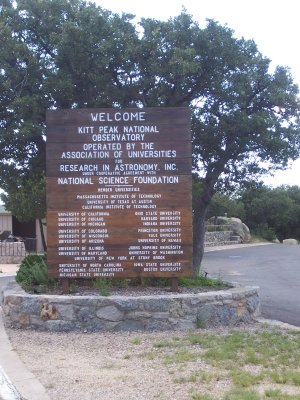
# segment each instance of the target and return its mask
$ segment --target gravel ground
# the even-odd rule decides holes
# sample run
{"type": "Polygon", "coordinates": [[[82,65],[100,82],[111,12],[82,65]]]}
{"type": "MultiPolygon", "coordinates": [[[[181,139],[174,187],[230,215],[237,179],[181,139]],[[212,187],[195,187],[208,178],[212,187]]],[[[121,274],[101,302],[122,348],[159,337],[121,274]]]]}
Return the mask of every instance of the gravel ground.
{"type": "MultiPolygon", "coordinates": [[[[171,337],[182,338],[186,333],[182,332],[134,333],[54,333],[6,329],[13,347],[17,351],[21,359],[40,381],[44,386],[52,400],[156,400],[190,400],[192,391],[206,390],[215,398],[230,389],[230,382],[225,376],[214,383],[204,382],[178,382],[178,378],[191,375],[195,371],[211,371],[213,367],[208,367],[199,358],[192,362],[165,364],[163,357],[179,349],[165,347],[161,348],[153,345],[159,341],[167,340],[171,337]]],[[[259,328],[260,324],[251,324],[241,330],[254,330],[259,328]]],[[[227,329],[218,329],[218,334],[226,333],[227,329]]],[[[195,345],[194,352],[202,352],[199,347],[195,345]]],[[[216,333],[216,329],[212,331],[202,330],[206,332],[216,333]]]]}
{"type": "MultiPolygon", "coordinates": [[[[180,286],[178,291],[172,291],[170,286],[163,287],[157,286],[125,286],[121,287],[113,286],[107,286],[101,289],[106,291],[105,292],[104,296],[108,296],[115,295],[136,297],[140,296],[167,295],[173,296],[177,294],[194,294],[222,290],[226,290],[232,287],[232,285],[225,283],[213,286],[180,286]]],[[[51,286],[42,291],[41,294],[45,293],[53,295],[78,296],[94,295],[97,296],[102,295],[100,288],[93,287],[86,285],[75,285],[71,288],[70,293],[63,293],[61,287],[51,286]]],[[[36,289],[29,291],[29,293],[39,293],[36,289]]]]}

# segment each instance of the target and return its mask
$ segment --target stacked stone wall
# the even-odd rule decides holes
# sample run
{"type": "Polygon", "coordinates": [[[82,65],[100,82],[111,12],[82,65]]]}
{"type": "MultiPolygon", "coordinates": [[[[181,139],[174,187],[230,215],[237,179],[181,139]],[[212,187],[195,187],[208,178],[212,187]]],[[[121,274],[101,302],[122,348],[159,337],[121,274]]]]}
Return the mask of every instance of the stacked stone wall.
{"type": "Polygon", "coordinates": [[[211,232],[206,232],[205,235],[205,246],[213,246],[229,244],[240,243],[241,241],[239,237],[235,236],[235,240],[233,240],[232,233],[232,231],[215,231],[211,232]]]}
{"type": "Polygon", "coordinates": [[[257,287],[236,287],[226,290],[194,294],[176,294],[144,296],[83,296],[65,295],[61,296],[49,295],[33,295],[25,293],[16,283],[12,283],[3,291],[2,300],[5,321],[7,325],[20,328],[50,331],[82,331],[86,332],[101,331],[144,331],[167,330],[183,330],[194,329],[200,326],[210,327],[225,326],[233,326],[243,323],[250,323],[259,313],[259,291],[257,287]]]}

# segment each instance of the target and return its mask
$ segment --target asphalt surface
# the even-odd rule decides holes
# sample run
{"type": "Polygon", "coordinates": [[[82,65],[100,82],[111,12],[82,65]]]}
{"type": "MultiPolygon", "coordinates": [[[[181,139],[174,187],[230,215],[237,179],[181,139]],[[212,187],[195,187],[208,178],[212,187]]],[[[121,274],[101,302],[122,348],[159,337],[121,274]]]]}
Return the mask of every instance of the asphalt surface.
{"type": "Polygon", "coordinates": [[[8,282],[16,280],[14,276],[1,276],[0,274],[0,293],[2,289],[6,286],[8,282]]]}
{"type": "Polygon", "coordinates": [[[260,287],[261,312],[264,318],[272,319],[298,326],[300,326],[300,245],[267,244],[258,246],[227,248],[209,251],[204,254],[202,265],[202,270],[206,271],[209,277],[216,277],[226,281],[235,282],[245,285],[254,285],[260,287]]]}

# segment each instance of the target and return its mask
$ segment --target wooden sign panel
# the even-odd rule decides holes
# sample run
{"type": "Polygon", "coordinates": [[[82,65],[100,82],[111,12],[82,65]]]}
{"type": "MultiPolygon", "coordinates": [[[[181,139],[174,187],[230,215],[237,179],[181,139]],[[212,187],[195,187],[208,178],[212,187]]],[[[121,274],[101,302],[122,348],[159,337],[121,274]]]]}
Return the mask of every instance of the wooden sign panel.
{"type": "Polygon", "coordinates": [[[188,108],[147,108],[143,109],[89,109],[48,111],[47,116],[47,227],[49,276],[67,278],[122,277],[149,276],[173,277],[192,274],[192,196],[190,114],[188,108]]]}

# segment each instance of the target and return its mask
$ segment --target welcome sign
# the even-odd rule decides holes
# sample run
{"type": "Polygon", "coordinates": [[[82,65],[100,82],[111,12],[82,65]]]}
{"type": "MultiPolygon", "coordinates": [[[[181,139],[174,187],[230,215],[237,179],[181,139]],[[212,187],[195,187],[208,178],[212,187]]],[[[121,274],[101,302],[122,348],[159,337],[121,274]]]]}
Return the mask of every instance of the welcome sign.
{"type": "Polygon", "coordinates": [[[190,114],[189,108],[144,108],[140,109],[89,109],[48,111],[47,116],[47,216],[48,264],[50,276],[64,278],[125,277],[144,276],[173,277],[192,274],[192,194],[190,114]]]}

